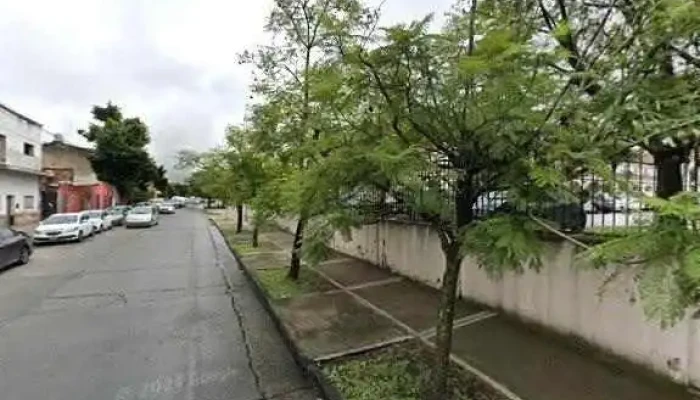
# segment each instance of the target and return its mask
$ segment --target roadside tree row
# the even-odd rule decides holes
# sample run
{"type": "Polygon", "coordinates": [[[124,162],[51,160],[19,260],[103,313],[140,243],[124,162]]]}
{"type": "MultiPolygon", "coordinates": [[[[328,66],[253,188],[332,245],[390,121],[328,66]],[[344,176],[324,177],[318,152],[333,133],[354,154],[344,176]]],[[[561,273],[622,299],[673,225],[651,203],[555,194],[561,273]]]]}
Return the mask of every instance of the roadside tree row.
{"type": "Polygon", "coordinates": [[[587,260],[600,268],[634,268],[647,315],[668,326],[700,303],[700,243],[695,223],[700,215],[697,193],[682,193],[681,165],[687,163],[691,149],[698,145],[700,122],[700,10],[693,0],[603,0],[585,3],[557,0],[462,0],[446,11],[444,26],[437,27],[431,17],[384,27],[380,10],[369,8],[357,0],[278,0],[266,26],[273,38],[270,44],[242,54],[240,62],[254,65],[253,94],[244,125],[229,128],[225,145],[197,158],[193,181],[205,194],[254,211],[254,226],[283,215],[298,218],[288,278],[298,279],[301,262],[318,263],[332,234],[389,217],[382,203],[392,202],[391,212],[410,212],[430,224],[439,236],[445,261],[435,343],[436,354],[431,393],[435,400],[445,396],[457,283],[462,260],[468,253],[496,278],[503,272],[540,267],[544,232],[581,244],[573,237],[577,229],[557,222],[543,203],[577,214],[581,205],[570,183],[586,172],[612,178],[615,164],[642,150],[652,155],[659,176],[656,198],[645,199],[657,212],[654,224],[586,249],[587,260]],[[509,208],[483,215],[475,212],[476,199],[495,191],[507,192],[509,208]]]}

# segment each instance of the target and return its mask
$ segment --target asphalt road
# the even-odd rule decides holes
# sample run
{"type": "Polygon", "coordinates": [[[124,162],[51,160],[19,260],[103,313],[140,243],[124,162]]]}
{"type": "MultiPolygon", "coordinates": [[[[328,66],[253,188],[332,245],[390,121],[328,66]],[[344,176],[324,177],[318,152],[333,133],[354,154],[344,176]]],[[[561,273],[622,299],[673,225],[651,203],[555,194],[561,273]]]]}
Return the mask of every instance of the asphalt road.
{"type": "Polygon", "coordinates": [[[242,400],[268,399],[309,400],[316,398],[296,367],[265,312],[256,300],[242,275],[229,267],[230,290],[222,273],[233,261],[201,211],[184,209],[173,215],[163,216],[160,225],[153,228],[130,230],[118,227],[83,243],[39,247],[28,265],[0,273],[0,398],[7,400],[118,400],[153,399],[203,400],[211,399],[242,400]]]}

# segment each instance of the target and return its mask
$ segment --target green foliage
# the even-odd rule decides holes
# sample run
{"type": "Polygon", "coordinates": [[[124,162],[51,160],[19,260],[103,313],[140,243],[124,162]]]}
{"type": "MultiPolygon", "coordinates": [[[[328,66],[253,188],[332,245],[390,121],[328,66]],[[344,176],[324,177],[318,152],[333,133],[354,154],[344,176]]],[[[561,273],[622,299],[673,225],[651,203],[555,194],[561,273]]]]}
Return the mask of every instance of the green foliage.
{"type": "Polygon", "coordinates": [[[281,300],[295,297],[304,294],[318,292],[327,289],[328,285],[323,278],[311,271],[300,274],[300,278],[296,280],[288,279],[286,268],[269,268],[256,271],[256,277],[264,288],[268,295],[274,300],[281,300]]]}
{"type": "MultiPolygon", "coordinates": [[[[358,357],[333,362],[323,366],[323,371],[334,386],[338,389],[346,400],[373,400],[380,399],[403,400],[420,400],[425,398],[426,390],[430,385],[429,376],[432,359],[430,352],[413,343],[407,343],[364,354],[358,357]]],[[[467,376],[464,371],[458,368],[452,368],[449,380],[449,394],[444,398],[452,400],[485,399],[493,399],[498,398],[482,385],[476,383],[474,379],[467,376]]]]}
{"type": "Polygon", "coordinates": [[[325,368],[328,378],[340,391],[347,400],[369,400],[384,399],[407,400],[421,400],[421,372],[416,364],[410,359],[399,360],[387,358],[378,358],[380,359],[356,360],[338,365],[331,365],[325,368]]]}
{"type": "Polygon", "coordinates": [[[536,224],[529,218],[522,216],[514,216],[500,215],[477,223],[464,231],[462,251],[464,255],[476,256],[480,266],[492,277],[500,277],[504,271],[511,271],[522,272],[525,266],[538,270],[542,265],[541,259],[543,252],[543,247],[536,224]]]}
{"type": "Polygon", "coordinates": [[[110,102],[105,107],[94,106],[92,112],[93,118],[98,122],[90,124],[88,131],[79,131],[87,140],[95,144],[95,150],[90,160],[98,179],[112,184],[124,198],[131,199],[137,190],[145,190],[148,184],[152,182],[163,183],[165,171],[159,169],[144,147],[150,142],[147,126],[137,118],[124,118],[119,108],[110,102]]]}
{"type": "Polygon", "coordinates": [[[334,212],[328,212],[310,219],[307,227],[305,231],[305,239],[302,246],[302,255],[305,261],[313,266],[325,260],[329,254],[328,244],[333,238],[335,233],[339,231],[347,239],[351,239],[351,228],[360,226],[360,221],[356,215],[339,211],[334,212]]]}
{"type": "Polygon", "coordinates": [[[637,232],[598,245],[581,255],[599,269],[616,264],[626,265],[634,270],[643,307],[647,316],[660,322],[664,327],[672,325],[684,317],[687,309],[700,304],[700,233],[695,226],[700,219],[700,206],[697,193],[681,193],[668,200],[652,199],[648,201],[657,213],[654,223],[637,232]]]}

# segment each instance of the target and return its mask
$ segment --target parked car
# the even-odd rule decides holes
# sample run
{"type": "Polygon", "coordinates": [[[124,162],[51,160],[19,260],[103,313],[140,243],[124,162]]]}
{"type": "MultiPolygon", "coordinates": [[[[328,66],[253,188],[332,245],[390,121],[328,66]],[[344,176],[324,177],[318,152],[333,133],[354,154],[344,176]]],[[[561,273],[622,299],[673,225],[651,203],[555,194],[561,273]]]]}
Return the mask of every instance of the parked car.
{"type": "Polygon", "coordinates": [[[90,221],[90,216],[85,212],[75,213],[54,214],[43,220],[33,233],[33,243],[61,242],[66,241],[81,241],[85,238],[93,235],[95,231],[93,224],[90,221]]]}
{"type": "MultiPolygon", "coordinates": [[[[578,203],[570,202],[545,202],[541,204],[531,206],[530,211],[535,216],[546,220],[553,223],[558,229],[569,232],[580,232],[584,230],[586,226],[585,206],[578,203]]],[[[472,211],[476,218],[486,218],[492,215],[500,213],[507,214],[521,214],[525,212],[516,208],[509,200],[507,192],[503,191],[495,191],[479,196],[472,207],[472,211]]]]}
{"type": "Polygon", "coordinates": [[[143,206],[141,207],[136,207],[129,211],[129,212],[125,218],[125,224],[126,228],[139,227],[149,227],[158,224],[158,211],[154,207],[150,206],[143,206]]]}
{"type": "Polygon", "coordinates": [[[167,202],[163,202],[162,204],[161,202],[159,209],[159,213],[164,214],[174,214],[175,212],[175,206],[173,203],[167,202]]]}
{"type": "Polygon", "coordinates": [[[174,204],[175,208],[182,208],[185,206],[186,198],[177,196],[173,196],[170,200],[170,202],[172,202],[174,204]]]}
{"type": "Polygon", "coordinates": [[[15,264],[22,265],[27,263],[32,253],[32,248],[29,237],[25,233],[6,228],[0,228],[0,268],[4,268],[15,264]]]}
{"type": "Polygon", "coordinates": [[[109,213],[113,215],[114,215],[118,212],[122,214],[125,217],[128,212],[132,207],[127,205],[117,205],[112,207],[108,208],[109,213]]]}
{"type": "Polygon", "coordinates": [[[619,204],[614,197],[606,193],[600,193],[595,195],[594,195],[591,201],[592,206],[591,208],[593,212],[608,213],[617,211],[621,211],[618,208],[619,204]]]}
{"type": "Polygon", "coordinates": [[[108,209],[108,212],[111,219],[112,226],[119,226],[123,225],[125,217],[125,212],[120,209],[111,208],[113,209],[108,209]]]}
{"type": "Polygon", "coordinates": [[[86,212],[90,218],[90,222],[93,224],[96,233],[108,230],[112,228],[112,219],[110,214],[105,210],[91,210],[86,212]]]}

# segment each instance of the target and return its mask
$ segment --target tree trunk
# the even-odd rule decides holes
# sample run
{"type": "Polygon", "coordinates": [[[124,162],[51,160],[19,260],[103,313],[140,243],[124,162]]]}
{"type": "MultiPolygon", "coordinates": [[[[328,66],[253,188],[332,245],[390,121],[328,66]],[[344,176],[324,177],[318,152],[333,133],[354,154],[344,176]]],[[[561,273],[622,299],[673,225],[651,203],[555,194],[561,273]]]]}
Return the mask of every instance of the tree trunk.
{"type": "Polygon", "coordinates": [[[255,248],[257,248],[259,244],[258,238],[259,234],[258,224],[255,224],[253,229],[252,236],[252,246],[255,248]]]}
{"type": "Polygon", "coordinates": [[[652,153],[657,171],[657,180],[656,195],[661,198],[667,199],[680,192],[683,191],[682,166],[686,158],[678,151],[665,151],[652,153]]]}
{"type": "MultiPolygon", "coordinates": [[[[461,265],[462,257],[460,253],[462,240],[459,239],[463,228],[469,225],[474,219],[474,213],[472,208],[473,188],[473,177],[465,174],[457,179],[455,197],[456,231],[439,231],[442,249],[445,256],[445,269],[443,273],[435,339],[435,359],[429,395],[431,400],[444,400],[449,399],[448,384],[455,306],[457,295],[457,287],[461,265]]],[[[455,164],[461,167],[467,165],[463,160],[456,160],[455,164]]]]}
{"type": "MultiPolygon", "coordinates": [[[[237,218],[236,227],[236,233],[240,233],[242,231],[243,219],[243,206],[239,203],[236,207],[237,218]]],[[[256,227],[257,229],[257,224],[256,227]]]]}
{"type": "Polygon", "coordinates": [[[305,219],[306,218],[302,217],[298,220],[294,236],[293,249],[292,247],[291,262],[288,277],[293,280],[297,280],[299,276],[301,265],[301,261],[300,252],[303,241],[303,232],[305,224],[305,219]]]}
{"type": "Polygon", "coordinates": [[[432,376],[432,387],[430,391],[430,400],[442,400],[449,399],[448,386],[448,381],[449,371],[456,297],[456,292],[461,263],[461,258],[458,248],[454,243],[447,248],[443,248],[446,260],[444,273],[443,274],[435,341],[435,363],[432,376]]]}

